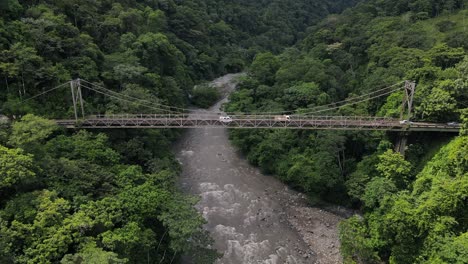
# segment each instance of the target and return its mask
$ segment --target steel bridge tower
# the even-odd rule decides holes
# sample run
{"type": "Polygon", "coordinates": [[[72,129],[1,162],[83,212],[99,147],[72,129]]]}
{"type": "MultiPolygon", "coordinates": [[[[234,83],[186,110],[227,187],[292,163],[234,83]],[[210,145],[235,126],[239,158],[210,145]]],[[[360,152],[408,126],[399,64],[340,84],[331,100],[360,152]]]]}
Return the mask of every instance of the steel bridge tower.
{"type": "MultiPolygon", "coordinates": [[[[415,93],[416,83],[413,81],[405,81],[405,86],[403,95],[402,104],[400,115],[400,120],[411,120],[413,108],[413,101],[415,93]]],[[[406,150],[406,146],[408,139],[409,132],[401,132],[397,139],[395,146],[395,151],[399,152],[400,154],[404,156],[406,150]]]]}
{"type": "Polygon", "coordinates": [[[81,84],[79,77],[78,79],[70,81],[70,84],[72,99],[74,111],[75,120],[78,121],[79,115],[79,106],[81,109],[81,118],[85,118],[84,106],[83,101],[82,95],[81,84]]]}

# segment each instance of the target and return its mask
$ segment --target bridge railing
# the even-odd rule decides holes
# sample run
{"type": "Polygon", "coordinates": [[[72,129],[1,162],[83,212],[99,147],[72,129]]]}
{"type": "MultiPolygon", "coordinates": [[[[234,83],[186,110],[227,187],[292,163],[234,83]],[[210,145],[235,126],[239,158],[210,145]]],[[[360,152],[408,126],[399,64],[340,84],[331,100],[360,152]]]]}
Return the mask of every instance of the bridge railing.
{"type": "Polygon", "coordinates": [[[457,132],[460,128],[459,124],[416,122],[402,122],[398,119],[386,117],[352,116],[328,116],[294,115],[287,116],[275,115],[254,115],[256,114],[229,115],[232,121],[226,121],[226,119],[220,119],[221,116],[227,116],[227,114],[217,113],[191,113],[189,114],[101,114],[93,115],[81,120],[70,119],[56,120],[58,124],[68,127],[86,127],[91,128],[114,127],[118,128],[131,127],[176,127],[176,128],[209,126],[220,127],[245,128],[288,128],[311,129],[356,129],[379,130],[418,131],[434,131],[457,132]]]}
{"type": "Polygon", "coordinates": [[[257,115],[253,114],[237,115],[233,115],[218,113],[192,113],[190,114],[100,114],[87,116],[87,119],[109,119],[114,120],[118,119],[122,120],[127,119],[201,119],[210,120],[219,119],[220,116],[229,116],[233,120],[266,120],[289,121],[311,120],[326,121],[341,121],[346,122],[350,121],[359,122],[398,122],[399,120],[394,118],[384,117],[356,116],[325,116],[303,115],[290,115],[288,119],[277,119],[280,117],[285,117],[280,115],[257,115]]]}

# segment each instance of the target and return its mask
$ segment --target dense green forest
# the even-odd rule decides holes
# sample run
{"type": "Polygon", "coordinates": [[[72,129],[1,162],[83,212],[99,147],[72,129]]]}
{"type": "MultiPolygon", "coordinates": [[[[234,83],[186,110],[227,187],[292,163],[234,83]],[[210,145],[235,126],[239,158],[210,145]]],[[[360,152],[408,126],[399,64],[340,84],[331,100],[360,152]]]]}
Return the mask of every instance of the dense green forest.
{"type": "MultiPolygon", "coordinates": [[[[194,83],[211,79],[224,73],[241,71],[259,51],[277,52],[286,46],[294,44],[301,36],[305,29],[332,11],[338,11],[354,1],[335,2],[331,1],[243,1],[201,0],[179,1],[168,0],[154,1],[88,1],[84,0],[64,1],[23,1],[9,0],[2,2],[0,25],[0,49],[2,53],[0,61],[0,71],[2,80],[1,105],[4,113],[26,113],[33,112],[46,116],[65,116],[70,114],[70,102],[63,100],[67,91],[63,89],[61,96],[42,97],[26,105],[18,104],[18,100],[56,86],[77,77],[104,85],[109,88],[141,98],[153,97],[158,102],[173,106],[180,106],[185,104],[194,83]]],[[[104,112],[103,102],[98,101],[87,104],[89,113],[104,112]]]]}
{"type": "Polygon", "coordinates": [[[2,209],[0,213],[0,263],[132,263],[153,262],[170,263],[180,252],[186,252],[201,261],[215,257],[215,253],[205,249],[211,241],[200,226],[205,222],[192,206],[197,201],[178,192],[175,186],[176,174],[180,168],[168,150],[172,135],[163,131],[152,131],[145,134],[130,135],[123,134],[115,135],[97,134],[81,131],[69,136],[59,129],[52,121],[28,114],[19,122],[14,123],[8,133],[2,130],[0,150],[0,196],[2,209]]]}
{"type": "MultiPolygon", "coordinates": [[[[72,117],[71,97],[66,86],[39,97],[34,96],[75,78],[82,78],[120,94],[176,107],[184,107],[191,103],[205,108],[220,96],[205,86],[193,90],[194,85],[226,73],[249,71],[225,107],[226,112],[305,112],[318,106],[353,98],[405,80],[413,80],[417,83],[413,121],[462,122],[464,127],[459,137],[449,134],[411,133],[405,157],[393,150],[398,133],[270,130],[230,131],[231,139],[252,163],[308,195],[311,203],[332,202],[359,209],[363,214],[342,222],[340,231],[345,263],[465,263],[468,258],[468,128],[468,2],[461,0],[368,0],[335,15],[359,1],[265,0],[260,1],[240,0],[98,0],[28,1],[0,0],[0,113],[10,117],[22,115],[22,120],[0,127],[0,263],[175,263],[184,253],[199,263],[210,263],[218,255],[209,249],[211,241],[202,228],[204,221],[193,207],[197,199],[179,193],[176,186],[179,165],[169,150],[178,133],[166,130],[93,133],[84,131],[70,132],[59,128],[45,118],[72,117]]],[[[373,115],[399,118],[403,93],[399,91],[381,99],[324,112],[335,115],[373,115]]],[[[130,104],[84,90],[86,114],[155,111],[140,105],[130,104]]]]}
{"type": "MultiPolygon", "coordinates": [[[[121,0],[117,1],[103,0],[29,1],[1,0],[0,8],[0,114],[17,120],[12,124],[2,124],[0,128],[0,263],[177,263],[183,253],[198,263],[211,263],[218,255],[210,249],[210,239],[202,228],[204,221],[193,207],[197,199],[182,194],[175,188],[180,168],[169,148],[178,135],[176,131],[108,131],[100,133],[66,131],[44,118],[71,117],[73,112],[69,88],[65,86],[35,97],[74,78],[80,78],[109,89],[119,94],[152,101],[154,105],[163,104],[181,108],[191,103],[205,107],[218,97],[205,87],[192,91],[193,86],[220,75],[245,69],[259,52],[278,54],[304,37],[307,29],[329,14],[353,5],[356,1],[267,0],[263,1],[231,0],[121,0]]],[[[84,90],[86,114],[158,111],[138,104],[127,103],[84,90]]]]}
{"type": "MultiPolygon", "coordinates": [[[[357,216],[343,222],[340,231],[343,255],[346,263],[466,263],[468,256],[468,138],[466,131],[459,136],[431,133],[410,133],[405,157],[393,150],[398,134],[379,132],[341,132],[278,130],[270,131],[234,130],[229,133],[232,140],[246,155],[250,162],[257,165],[266,173],[275,175],[292,186],[308,194],[312,203],[331,202],[360,209],[362,216],[357,216]]],[[[468,99],[468,10],[464,8],[466,1],[419,1],[365,1],[339,15],[332,15],[308,29],[303,40],[280,54],[268,52],[257,54],[249,70],[248,76],[242,80],[237,91],[231,95],[230,102],[224,107],[227,112],[239,112],[304,113],[330,103],[354,98],[405,80],[414,80],[417,84],[412,120],[419,121],[446,122],[466,122],[468,99]]],[[[386,97],[354,105],[348,105],[324,112],[318,115],[343,115],[400,117],[403,92],[399,90],[386,97]]]]}

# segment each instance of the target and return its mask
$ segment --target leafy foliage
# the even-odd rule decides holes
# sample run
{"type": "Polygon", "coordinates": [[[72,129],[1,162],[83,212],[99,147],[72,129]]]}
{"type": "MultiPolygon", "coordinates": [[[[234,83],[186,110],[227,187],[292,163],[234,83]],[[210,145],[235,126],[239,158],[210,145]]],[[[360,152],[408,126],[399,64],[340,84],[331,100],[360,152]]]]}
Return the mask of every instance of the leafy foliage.
{"type": "Polygon", "coordinates": [[[24,154],[23,150],[19,149],[9,149],[5,147],[0,145],[0,189],[12,187],[21,182],[29,179],[34,177],[36,175],[32,169],[33,163],[32,155],[24,154]]]}
{"type": "MultiPolygon", "coordinates": [[[[57,129],[55,123],[28,113],[49,117],[71,117],[73,113],[65,86],[41,97],[31,97],[74,78],[86,79],[101,87],[113,90],[113,94],[148,102],[183,107],[191,102],[206,108],[220,97],[211,87],[192,90],[193,85],[222,74],[248,68],[249,72],[224,108],[228,112],[263,112],[356,115],[400,116],[402,93],[396,92],[378,100],[329,110],[319,106],[352,99],[406,79],[415,80],[417,85],[412,119],[418,121],[463,122],[461,134],[431,159],[427,151],[435,145],[430,136],[412,136],[407,159],[392,150],[393,135],[378,132],[272,131],[230,131],[230,137],[252,163],[309,195],[312,201],[324,200],[362,208],[363,217],[354,217],[340,224],[343,258],[350,263],[463,263],[467,258],[467,139],[468,69],[465,1],[433,0],[364,1],[340,15],[331,15],[319,22],[320,18],[332,12],[338,12],[358,1],[271,0],[267,1],[222,0],[152,1],[118,0],[24,1],[8,0],[0,2],[0,106],[2,112],[15,120],[10,130],[2,129],[0,134],[0,198],[0,263],[170,263],[184,252],[200,263],[211,263],[218,255],[209,248],[210,240],[202,228],[204,221],[193,207],[197,200],[179,193],[175,186],[178,165],[168,149],[176,134],[172,131],[88,133],[82,130],[71,135],[57,129]]],[[[88,89],[84,88],[86,114],[160,112],[165,110],[137,103],[105,97],[88,89]]]]}
{"type": "MultiPolygon", "coordinates": [[[[467,75],[467,50],[463,41],[467,14],[462,1],[363,1],[339,15],[331,15],[308,30],[303,40],[280,54],[266,53],[257,54],[250,67],[248,76],[240,82],[238,90],[231,95],[226,111],[234,113],[238,112],[282,114],[286,113],[293,118],[308,115],[382,116],[400,118],[403,91],[395,91],[387,96],[358,104],[335,107],[332,102],[348,102],[403,80],[413,80],[417,83],[412,115],[403,119],[444,123],[463,122],[461,134],[466,135],[467,75]]],[[[464,239],[466,231],[466,195],[463,190],[467,177],[463,161],[467,155],[457,150],[463,151],[466,137],[456,139],[442,149],[439,155],[432,157],[440,142],[449,141],[451,136],[410,134],[406,158],[394,151],[395,134],[374,132],[248,131],[230,131],[231,140],[246,154],[249,161],[298,189],[307,193],[313,202],[319,200],[340,203],[362,209],[363,218],[354,217],[344,222],[341,227],[343,254],[347,263],[456,263],[466,250],[464,239]],[[450,257],[444,258],[439,254],[442,250],[450,257]],[[447,248],[455,242],[453,252],[447,248]]]]}
{"type": "MultiPolygon", "coordinates": [[[[273,0],[261,2],[215,0],[163,1],[88,1],[78,0],[53,2],[41,0],[21,2],[14,0],[2,1],[0,25],[0,74],[3,84],[0,89],[0,107],[9,115],[33,113],[48,117],[72,117],[69,100],[63,100],[68,94],[65,88],[55,90],[52,96],[44,96],[25,102],[19,102],[74,78],[81,78],[123,94],[157,103],[180,107],[186,105],[193,85],[225,73],[242,71],[257,53],[269,51],[277,53],[287,46],[294,44],[308,27],[331,12],[337,12],[356,2],[355,0],[336,3],[330,0],[325,1],[289,0],[285,1],[273,0]]],[[[85,88],[84,96],[92,99],[86,104],[87,114],[101,113],[110,108],[112,113],[120,112],[159,111],[114,100],[85,88]]]]}
{"type": "MultiPolygon", "coordinates": [[[[360,262],[367,257],[369,253],[361,249],[363,245],[371,245],[366,249],[372,252],[378,252],[381,257],[388,257],[392,263],[436,263],[441,262],[456,263],[464,257],[467,246],[465,242],[466,230],[468,209],[465,202],[467,196],[468,176],[468,167],[466,151],[468,144],[468,138],[464,136],[455,139],[444,147],[440,151],[424,168],[417,176],[413,188],[407,187],[399,192],[394,188],[390,188],[392,182],[381,185],[386,191],[374,187],[375,181],[369,182],[363,199],[370,210],[368,215],[359,224],[360,235],[363,240],[362,244],[347,244],[354,241],[355,237],[347,237],[349,232],[354,232],[356,223],[353,219],[346,220],[341,229],[342,239],[347,251],[342,251],[345,257],[360,262]],[[374,197],[379,194],[378,203],[370,203],[368,197],[374,197]]],[[[393,171],[401,162],[394,160],[391,167],[387,162],[386,170],[393,171]]]]}
{"type": "Polygon", "coordinates": [[[29,114],[23,117],[21,122],[15,123],[12,127],[12,133],[10,137],[9,144],[19,147],[26,148],[32,144],[36,144],[43,143],[58,127],[54,122],[29,114]]]}
{"type": "MultiPolygon", "coordinates": [[[[28,144],[35,144],[34,148],[23,149],[0,146],[0,188],[1,192],[0,215],[0,261],[8,263],[139,263],[148,261],[162,263],[169,263],[183,252],[192,252],[203,251],[212,256],[211,262],[218,256],[207,248],[211,242],[202,228],[204,221],[193,206],[197,200],[179,193],[175,185],[176,167],[154,164],[163,162],[153,152],[159,152],[140,145],[151,164],[143,166],[121,163],[125,159],[125,153],[120,153],[111,147],[109,137],[103,134],[94,134],[84,131],[79,131],[72,135],[60,134],[51,134],[51,122],[29,114],[20,121],[14,123],[9,142],[16,142],[22,147],[24,141],[30,140],[28,144]],[[45,128],[41,133],[33,134],[38,128],[45,128]],[[30,139],[22,135],[32,135],[30,139]]],[[[154,146],[167,146],[165,136],[161,135],[154,146]]]]}
{"type": "Polygon", "coordinates": [[[212,87],[208,85],[204,85],[200,86],[195,86],[192,93],[193,93],[192,98],[192,103],[197,106],[203,108],[207,108],[211,106],[219,100],[221,96],[220,93],[216,87],[212,87]]]}

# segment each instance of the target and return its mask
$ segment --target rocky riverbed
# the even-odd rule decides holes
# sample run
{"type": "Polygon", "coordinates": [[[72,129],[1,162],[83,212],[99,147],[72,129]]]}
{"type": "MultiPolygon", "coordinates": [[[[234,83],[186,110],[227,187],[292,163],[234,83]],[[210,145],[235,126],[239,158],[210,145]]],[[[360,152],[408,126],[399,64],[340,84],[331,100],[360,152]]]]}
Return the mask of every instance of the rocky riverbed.
{"type": "MultiPolygon", "coordinates": [[[[208,222],[205,226],[215,241],[214,246],[224,256],[216,262],[222,264],[259,263],[271,264],[296,263],[343,263],[340,254],[337,226],[342,217],[318,208],[308,207],[304,196],[292,190],[272,176],[265,176],[256,168],[247,163],[230,143],[225,129],[219,128],[189,129],[176,145],[177,157],[182,165],[181,188],[188,193],[201,196],[197,208],[208,222]]],[[[230,74],[213,81],[213,85],[218,87],[225,96],[234,89],[239,75],[230,74]]],[[[219,111],[224,99],[207,111],[219,111]]]]}

